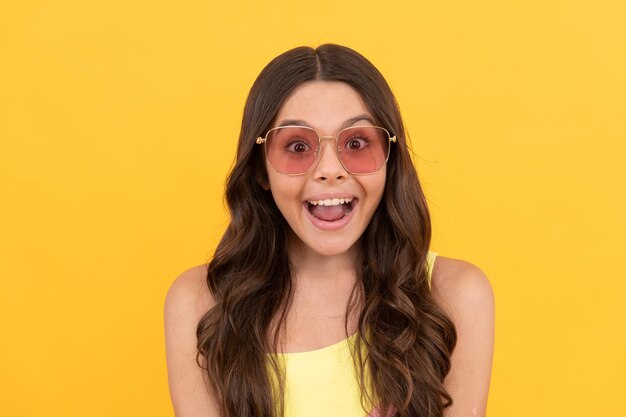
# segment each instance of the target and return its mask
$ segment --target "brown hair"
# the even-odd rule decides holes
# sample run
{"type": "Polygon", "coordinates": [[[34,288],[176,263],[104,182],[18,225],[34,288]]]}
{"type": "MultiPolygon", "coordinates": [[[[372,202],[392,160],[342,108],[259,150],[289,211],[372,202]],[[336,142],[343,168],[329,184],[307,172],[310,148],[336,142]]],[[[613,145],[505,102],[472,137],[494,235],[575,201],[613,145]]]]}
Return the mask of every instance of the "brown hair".
{"type": "Polygon", "coordinates": [[[204,370],[225,417],[282,416],[284,377],[277,362],[269,352],[277,352],[278,328],[269,334],[273,321],[278,318],[279,328],[283,321],[292,296],[291,269],[286,250],[287,224],[277,207],[270,192],[263,189],[258,181],[266,178],[262,148],[255,145],[255,138],[264,134],[269,128],[286,97],[302,83],[314,80],[340,81],[349,84],[359,93],[378,123],[398,138],[387,164],[387,178],[383,197],[369,225],[357,243],[359,249],[356,263],[357,283],[352,293],[347,314],[357,308],[359,325],[353,357],[357,366],[362,397],[374,402],[367,393],[366,368],[370,374],[373,393],[383,415],[440,417],[452,400],[442,385],[450,367],[450,356],[456,342],[456,332],[452,322],[435,302],[430,292],[426,259],[431,239],[431,228],[428,207],[410,156],[404,127],[394,95],[381,74],[366,58],[349,48],[326,43],[317,48],[301,47],[290,50],[273,59],[261,72],[252,87],[245,105],[235,164],[226,183],[226,200],[231,216],[231,221],[209,265],[207,283],[217,303],[199,322],[197,329],[198,363],[204,370]],[[270,369],[278,376],[278,394],[274,392],[270,369]]]}

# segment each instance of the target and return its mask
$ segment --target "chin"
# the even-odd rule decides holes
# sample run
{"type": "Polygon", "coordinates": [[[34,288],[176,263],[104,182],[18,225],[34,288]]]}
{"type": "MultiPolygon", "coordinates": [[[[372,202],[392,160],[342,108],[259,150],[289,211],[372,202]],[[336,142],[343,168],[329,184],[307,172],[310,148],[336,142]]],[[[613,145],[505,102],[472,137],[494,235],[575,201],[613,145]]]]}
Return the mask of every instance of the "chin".
{"type": "Polygon", "coordinates": [[[345,254],[353,247],[354,243],[350,244],[346,243],[339,243],[334,244],[329,242],[325,244],[319,245],[320,244],[309,247],[318,254],[322,256],[337,256],[345,254]]]}

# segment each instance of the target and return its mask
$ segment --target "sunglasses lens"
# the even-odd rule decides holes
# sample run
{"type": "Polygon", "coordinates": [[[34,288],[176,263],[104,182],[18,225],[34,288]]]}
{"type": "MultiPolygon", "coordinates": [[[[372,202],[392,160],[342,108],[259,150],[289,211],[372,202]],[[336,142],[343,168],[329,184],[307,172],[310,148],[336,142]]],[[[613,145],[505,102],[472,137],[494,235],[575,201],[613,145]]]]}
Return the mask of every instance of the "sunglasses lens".
{"type": "Polygon", "coordinates": [[[266,148],[267,158],[271,165],[279,172],[289,174],[300,174],[306,172],[311,166],[315,160],[318,144],[318,137],[315,131],[311,129],[303,127],[280,127],[270,131],[267,137],[266,148]]]}
{"type": "Polygon", "coordinates": [[[362,174],[375,172],[381,168],[387,160],[389,148],[389,136],[386,130],[377,127],[367,126],[359,126],[346,129],[341,132],[338,139],[338,154],[345,168],[350,172],[354,174],[362,174]]]}
{"type": "MultiPolygon", "coordinates": [[[[319,139],[317,133],[312,128],[288,126],[271,129],[267,136],[266,145],[266,153],[269,163],[279,172],[287,174],[301,174],[307,172],[314,163],[318,154],[319,139]]],[[[356,126],[345,129],[339,134],[337,154],[346,170],[353,174],[365,174],[374,172],[380,169],[386,162],[389,150],[389,134],[382,128],[370,126],[356,126]]]]}

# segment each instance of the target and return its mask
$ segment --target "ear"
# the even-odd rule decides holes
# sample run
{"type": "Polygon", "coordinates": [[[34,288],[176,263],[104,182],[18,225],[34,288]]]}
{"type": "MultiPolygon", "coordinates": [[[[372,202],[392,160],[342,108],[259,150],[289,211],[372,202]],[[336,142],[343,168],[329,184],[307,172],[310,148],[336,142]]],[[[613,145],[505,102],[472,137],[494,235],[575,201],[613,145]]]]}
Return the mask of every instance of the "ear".
{"type": "Polygon", "coordinates": [[[265,191],[269,191],[270,189],[270,185],[266,175],[264,174],[257,174],[257,182],[265,191]]]}
{"type": "Polygon", "coordinates": [[[270,186],[267,172],[263,162],[257,157],[254,162],[254,174],[256,181],[261,187],[262,189],[266,191],[270,190],[270,186]]]}
{"type": "Polygon", "coordinates": [[[261,180],[257,182],[259,183],[259,184],[265,191],[269,191],[270,189],[269,183],[267,181],[261,180]]]}

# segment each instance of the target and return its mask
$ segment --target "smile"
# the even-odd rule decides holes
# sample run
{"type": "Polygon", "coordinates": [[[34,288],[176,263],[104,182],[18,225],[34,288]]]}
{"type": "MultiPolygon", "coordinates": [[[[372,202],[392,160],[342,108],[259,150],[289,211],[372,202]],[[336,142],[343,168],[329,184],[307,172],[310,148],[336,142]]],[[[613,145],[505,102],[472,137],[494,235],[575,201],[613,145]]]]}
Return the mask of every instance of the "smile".
{"type": "Polygon", "coordinates": [[[317,228],[324,230],[333,230],[340,229],[348,223],[358,202],[358,199],[350,197],[348,198],[337,198],[321,200],[305,201],[304,204],[306,211],[308,217],[317,228]]]}
{"type": "Polygon", "coordinates": [[[340,204],[344,204],[349,203],[354,199],[352,198],[333,198],[335,199],[330,199],[313,201],[309,201],[307,202],[311,205],[336,206],[340,204]]]}

